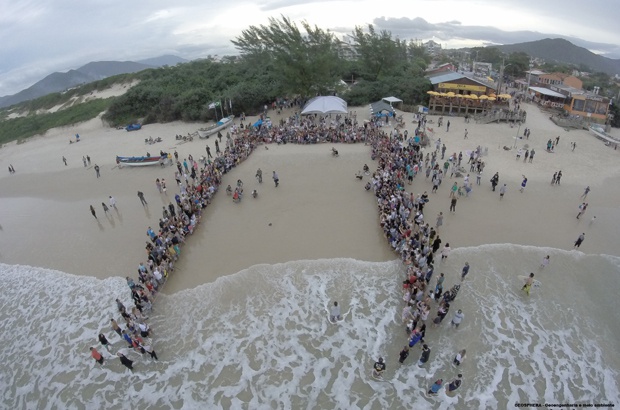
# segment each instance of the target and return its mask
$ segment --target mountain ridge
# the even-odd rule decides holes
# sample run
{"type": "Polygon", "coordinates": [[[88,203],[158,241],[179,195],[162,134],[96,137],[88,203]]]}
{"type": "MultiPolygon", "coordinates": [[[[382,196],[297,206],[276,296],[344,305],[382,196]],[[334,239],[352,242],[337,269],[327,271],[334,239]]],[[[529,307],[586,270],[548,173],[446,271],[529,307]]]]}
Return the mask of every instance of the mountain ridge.
{"type": "Polygon", "coordinates": [[[48,75],[31,86],[15,94],[0,97],[0,108],[6,107],[43,96],[55,92],[61,92],[73,87],[91,82],[100,80],[114,75],[138,72],[147,69],[160,67],[166,65],[173,65],[189,61],[179,57],[168,55],[137,61],[98,61],[90,62],[76,69],[72,69],[66,72],[55,72],[48,75]]]}
{"type": "Polygon", "coordinates": [[[578,46],[565,39],[559,38],[549,38],[528,42],[499,45],[492,46],[505,53],[524,52],[531,57],[544,59],[546,61],[573,64],[578,66],[582,64],[588,67],[595,72],[604,72],[610,75],[620,74],[620,59],[613,59],[598,55],[583,47],[578,46]]]}

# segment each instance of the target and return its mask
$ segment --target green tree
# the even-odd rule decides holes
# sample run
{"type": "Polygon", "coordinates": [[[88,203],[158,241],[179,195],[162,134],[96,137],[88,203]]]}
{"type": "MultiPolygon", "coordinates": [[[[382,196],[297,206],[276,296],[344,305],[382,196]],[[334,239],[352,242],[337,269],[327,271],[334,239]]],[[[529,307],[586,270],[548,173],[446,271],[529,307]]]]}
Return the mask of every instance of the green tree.
{"type": "Polygon", "coordinates": [[[527,53],[523,52],[515,52],[511,53],[505,61],[506,66],[504,74],[515,77],[521,77],[525,75],[525,71],[529,70],[530,57],[527,53]]]}
{"type": "Polygon", "coordinates": [[[358,60],[363,72],[363,77],[368,80],[374,81],[386,75],[390,75],[399,71],[405,70],[408,63],[408,46],[406,42],[398,40],[393,40],[390,32],[383,30],[380,32],[376,32],[373,25],[368,25],[366,31],[360,26],[356,26],[353,32],[352,37],[359,57],[358,60]]]}
{"type": "Polygon", "coordinates": [[[339,67],[338,44],[333,34],[305,22],[301,23],[303,33],[296,24],[286,17],[282,16],[280,20],[270,17],[268,25],[253,26],[243,31],[241,35],[231,42],[239,49],[243,56],[247,57],[260,64],[269,59],[274,60],[273,68],[282,76],[286,91],[306,97],[330,89],[339,80],[339,67]]]}

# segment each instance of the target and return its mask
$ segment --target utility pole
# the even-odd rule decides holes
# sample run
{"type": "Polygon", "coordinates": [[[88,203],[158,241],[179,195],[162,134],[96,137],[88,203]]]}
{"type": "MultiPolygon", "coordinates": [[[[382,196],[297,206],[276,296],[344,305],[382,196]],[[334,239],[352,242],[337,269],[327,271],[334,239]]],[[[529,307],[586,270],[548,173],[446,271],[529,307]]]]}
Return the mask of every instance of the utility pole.
{"type": "Polygon", "coordinates": [[[528,76],[528,80],[526,92],[529,96],[530,81],[531,77],[531,72],[533,67],[533,63],[531,59],[530,58],[529,67],[528,76]]]}

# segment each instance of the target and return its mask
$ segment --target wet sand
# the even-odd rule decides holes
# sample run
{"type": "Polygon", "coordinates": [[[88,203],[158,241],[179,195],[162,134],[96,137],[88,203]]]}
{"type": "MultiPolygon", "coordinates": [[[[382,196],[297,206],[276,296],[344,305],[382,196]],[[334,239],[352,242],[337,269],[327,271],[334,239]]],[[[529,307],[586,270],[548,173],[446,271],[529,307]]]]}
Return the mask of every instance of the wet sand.
{"type": "MultiPolygon", "coordinates": [[[[38,266],[99,277],[134,275],[138,263],[145,259],[146,228],[157,225],[162,206],[169,204],[177,191],[173,176],[176,167],[116,168],[115,155],[140,155],[177,150],[180,157],[205,155],[205,142],[215,154],[214,138],[178,144],[173,135],[193,132],[204,125],[178,123],[147,125],[140,131],[130,133],[104,127],[99,118],[76,126],[52,130],[23,144],[6,144],[0,151],[0,170],[13,163],[17,173],[10,176],[6,170],[0,177],[0,262],[38,266]],[[106,218],[100,205],[112,194],[117,200],[119,211],[106,218]],[[154,180],[163,177],[168,181],[168,197],[157,192],[154,180]],[[163,137],[164,143],[144,145],[145,137],[163,137]],[[143,191],[150,206],[142,208],[136,191],[143,191]],[[92,167],[83,167],[82,155],[91,155],[92,167]],[[79,144],[67,144],[76,132],[83,138],[79,144]],[[97,209],[98,222],[88,212],[90,203],[97,209]],[[93,164],[100,165],[102,178],[96,179],[93,164]],[[63,154],[68,160],[68,167],[62,163],[63,154]]],[[[374,170],[369,147],[361,145],[339,145],[340,158],[331,157],[329,144],[302,146],[289,144],[258,149],[249,159],[224,177],[223,187],[242,178],[246,197],[237,205],[221,190],[205,212],[197,232],[187,240],[175,277],[167,284],[166,293],[193,287],[257,264],[321,258],[344,257],[380,262],[397,258],[387,247],[379,228],[374,196],[362,188],[369,177],[360,182],[353,176],[366,163],[374,170]],[[276,190],[270,177],[273,170],[278,172],[282,184],[276,190]],[[260,186],[253,177],[260,166],[265,179],[260,186]],[[256,200],[249,195],[254,188],[260,191],[256,200]]],[[[430,194],[431,201],[425,208],[425,218],[433,225],[439,210],[446,216],[439,235],[454,248],[489,243],[511,243],[571,249],[579,233],[586,232],[581,252],[619,255],[620,225],[617,215],[620,192],[620,151],[614,151],[585,131],[565,131],[554,124],[534,106],[529,104],[527,126],[532,130],[529,141],[517,140],[517,147],[526,143],[537,150],[533,164],[515,160],[515,151],[504,151],[501,146],[513,146],[518,130],[505,124],[465,124],[462,118],[451,118],[450,132],[429,124],[435,131],[433,141],[439,137],[448,146],[447,154],[480,146],[489,148],[481,187],[475,185],[470,198],[459,198],[456,214],[448,215],[450,178],[445,179],[437,194],[430,194]],[[508,193],[500,203],[498,193],[491,192],[489,180],[495,171],[500,172],[500,184],[508,183],[508,193]],[[582,220],[575,219],[582,192],[588,184],[592,190],[587,199],[590,205],[582,220]],[[561,135],[555,154],[545,152],[546,140],[561,135]],[[563,172],[562,186],[550,186],[551,175],[559,169],[563,172]],[[529,177],[525,193],[518,192],[522,173],[529,177]],[[570,142],[577,141],[577,149],[571,153],[570,142]],[[593,214],[598,217],[594,225],[589,223],[593,214]],[[470,138],[463,140],[465,127],[470,138]]],[[[419,174],[411,187],[416,194],[432,190],[431,182],[419,174]]],[[[413,133],[412,114],[405,114],[409,132],[413,133]]],[[[357,108],[359,121],[366,110],[357,108]]]]}

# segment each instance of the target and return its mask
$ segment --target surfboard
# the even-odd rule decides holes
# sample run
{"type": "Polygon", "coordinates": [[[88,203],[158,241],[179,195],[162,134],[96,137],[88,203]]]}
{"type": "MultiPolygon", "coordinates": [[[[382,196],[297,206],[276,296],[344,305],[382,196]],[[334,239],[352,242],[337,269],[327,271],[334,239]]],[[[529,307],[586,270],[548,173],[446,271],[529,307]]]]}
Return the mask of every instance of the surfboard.
{"type": "MultiPolygon", "coordinates": [[[[539,280],[534,279],[532,283],[532,287],[539,288],[543,285],[542,284],[539,280]]],[[[525,284],[528,278],[529,277],[524,275],[520,275],[519,274],[518,279],[525,284]]]]}

